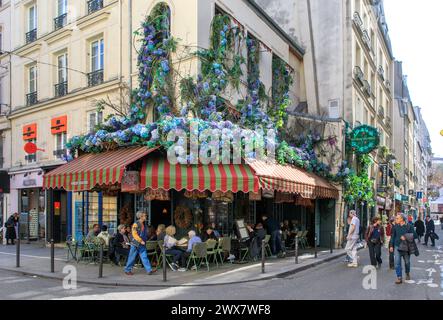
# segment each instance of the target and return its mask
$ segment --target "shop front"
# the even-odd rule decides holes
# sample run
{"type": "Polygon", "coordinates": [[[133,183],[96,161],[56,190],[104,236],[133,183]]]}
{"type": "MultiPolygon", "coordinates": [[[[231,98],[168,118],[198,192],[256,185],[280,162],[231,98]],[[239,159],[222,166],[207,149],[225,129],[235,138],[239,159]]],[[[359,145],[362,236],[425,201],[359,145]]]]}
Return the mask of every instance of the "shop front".
{"type": "Polygon", "coordinates": [[[10,178],[10,184],[11,188],[10,193],[10,214],[16,212],[20,213],[20,235],[22,239],[36,240],[45,239],[46,229],[46,201],[45,192],[43,188],[43,169],[38,168],[27,171],[13,171],[9,172],[10,178]]]}
{"type": "Polygon", "coordinates": [[[189,165],[171,164],[161,152],[142,147],[112,150],[101,154],[90,154],[84,155],[45,176],[45,187],[54,192],[61,189],[69,191],[72,195],[72,229],[73,238],[79,239],[87,234],[94,224],[107,225],[111,234],[116,232],[118,224],[131,225],[134,221],[135,212],[141,210],[148,213],[149,223],[154,228],[161,224],[177,226],[177,237],[185,236],[190,229],[203,232],[204,227],[213,223],[221,234],[236,236],[234,230],[237,219],[252,225],[260,222],[263,214],[271,215],[280,222],[287,220],[297,224],[300,231],[306,230],[312,245],[316,234],[319,245],[329,245],[330,233],[335,231],[335,201],[338,197],[338,190],[325,180],[305,171],[293,167],[267,164],[249,163],[225,165],[189,165]],[[268,171],[274,174],[268,175],[268,171]]]}

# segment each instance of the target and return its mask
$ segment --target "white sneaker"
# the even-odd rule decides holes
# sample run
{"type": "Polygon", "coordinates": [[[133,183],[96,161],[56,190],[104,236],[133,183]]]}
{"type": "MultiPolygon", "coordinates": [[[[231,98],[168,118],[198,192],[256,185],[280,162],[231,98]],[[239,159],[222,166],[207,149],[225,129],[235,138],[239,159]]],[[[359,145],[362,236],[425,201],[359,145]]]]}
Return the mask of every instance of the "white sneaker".
{"type": "Polygon", "coordinates": [[[185,268],[179,268],[178,271],[181,272],[185,272],[188,270],[185,268]]]}
{"type": "Polygon", "coordinates": [[[352,268],[357,268],[358,266],[358,264],[356,263],[351,263],[347,265],[347,267],[352,268]]]}
{"type": "Polygon", "coordinates": [[[192,266],[191,270],[197,270],[197,266],[193,265],[195,266],[192,266]]]}

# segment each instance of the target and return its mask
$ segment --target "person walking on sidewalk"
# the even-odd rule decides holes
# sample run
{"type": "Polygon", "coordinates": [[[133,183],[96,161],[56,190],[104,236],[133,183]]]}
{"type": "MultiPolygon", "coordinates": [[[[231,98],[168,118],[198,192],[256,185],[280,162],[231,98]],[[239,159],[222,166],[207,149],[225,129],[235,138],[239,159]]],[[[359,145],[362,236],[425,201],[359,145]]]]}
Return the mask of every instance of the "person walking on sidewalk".
{"type": "Polygon", "coordinates": [[[391,217],[390,218],[388,224],[386,228],[386,236],[385,245],[388,250],[389,254],[389,267],[392,271],[393,270],[395,269],[394,258],[394,253],[389,250],[391,235],[392,237],[392,230],[395,224],[395,217],[393,216],[391,217]]]}
{"type": "Polygon", "coordinates": [[[425,233],[425,225],[423,221],[419,216],[417,220],[414,224],[415,230],[418,236],[418,239],[421,243],[421,239],[425,233]]]}
{"type": "Polygon", "coordinates": [[[410,257],[410,252],[406,251],[399,251],[399,247],[403,241],[407,241],[407,237],[411,237],[411,233],[413,239],[417,238],[417,234],[416,234],[414,229],[411,225],[407,223],[407,217],[403,215],[396,215],[396,223],[392,230],[392,234],[390,242],[390,252],[394,253],[395,267],[397,277],[396,284],[400,284],[403,282],[402,271],[402,259],[404,260],[405,266],[406,280],[411,280],[410,273],[411,268],[410,257]]]}
{"type": "Polygon", "coordinates": [[[347,267],[358,267],[357,247],[357,243],[359,239],[360,227],[360,220],[357,218],[355,210],[351,210],[349,213],[349,217],[351,220],[347,238],[347,243],[345,249],[347,253],[347,254],[350,258],[350,262],[347,267]]]}
{"type": "Polygon", "coordinates": [[[435,247],[435,224],[434,222],[429,215],[426,218],[426,232],[424,241],[424,245],[428,246],[428,242],[429,238],[431,239],[432,247],[435,247]]]}
{"type": "Polygon", "coordinates": [[[133,224],[131,233],[132,237],[131,246],[127,263],[124,271],[126,275],[133,276],[132,270],[134,266],[137,256],[140,256],[141,260],[146,271],[149,276],[156,272],[156,270],[152,269],[147,253],[146,246],[146,242],[148,238],[148,227],[146,222],[147,218],[147,213],[140,211],[135,215],[138,221],[133,224]]]}
{"type": "Polygon", "coordinates": [[[382,264],[381,251],[382,244],[383,244],[385,239],[385,235],[384,228],[380,225],[381,221],[379,217],[373,217],[372,224],[368,227],[365,235],[365,239],[368,245],[370,260],[372,266],[380,268],[382,264]]]}

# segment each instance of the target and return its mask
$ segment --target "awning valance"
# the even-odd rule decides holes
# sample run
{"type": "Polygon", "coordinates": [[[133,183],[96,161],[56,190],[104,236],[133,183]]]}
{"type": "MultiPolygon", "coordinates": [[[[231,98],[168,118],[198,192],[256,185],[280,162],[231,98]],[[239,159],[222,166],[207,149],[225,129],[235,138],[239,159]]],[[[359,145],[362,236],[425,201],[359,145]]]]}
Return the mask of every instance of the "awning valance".
{"type": "Polygon", "coordinates": [[[258,178],[254,174],[248,165],[237,164],[223,165],[221,164],[217,165],[211,164],[205,165],[201,164],[197,165],[172,165],[167,159],[151,158],[144,161],[141,174],[141,188],[144,189],[150,188],[155,190],[160,189],[168,190],[173,189],[178,191],[185,190],[191,191],[195,190],[212,192],[219,191],[225,192],[230,191],[235,192],[258,192],[259,188],[258,178]]]}
{"type": "Polygon", "coordinates": [[[117,184],[121,182],[126,168],[130,164],[142,158],[157,149],[150,149],[146,147],[132,147],[130,148],[123,148],[111,151],[95,154],[88,154],[81,156],[73,161],[59,167],[48,173],[44,176],[43,187],[46,189],[63,189],[67,191],[85,191],[93,189],[96,186],[117,184]]]}
{"type": "Polygon", "coordinates": [[[275,190],[282,192],[298,194],[305,198],[314,199],[320,198],[331,199],[339,199],[339,193],[337,189],[324,179],[314,174],[293,166],[283,165],[256,160],[251,160],[246,163],[248,163],[258,177],[260,182],[260,188],[264,189],[275,190]]]}

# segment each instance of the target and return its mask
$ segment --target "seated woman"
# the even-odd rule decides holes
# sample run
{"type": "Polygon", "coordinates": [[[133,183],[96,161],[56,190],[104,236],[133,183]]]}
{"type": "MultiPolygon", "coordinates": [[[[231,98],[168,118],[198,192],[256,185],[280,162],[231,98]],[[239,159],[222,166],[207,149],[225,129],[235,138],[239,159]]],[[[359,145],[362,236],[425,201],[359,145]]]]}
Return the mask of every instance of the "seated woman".
{"type": "Polygon", "coordinates": [[[97,236],[98,239],[102,239],[104,243],[105,247],[109,247],[109,242],[111,237],[108,231],[108,227],[105,225],[104,224],[101,228],[101,231],[97,236]]]}
{"type": "Polygon", "coordinates": [[[171,265],[171,268],[175,271],[179,271],[183,272],[187,270],[185,269],[180,267],[178,264],[181,259],[184,252],[181,250],[177,248],[178,240],[174,237],[176,233],[176,228],[173,226],[168,226],[165,231],[166,232],[166,236],[164,237],[164,241],[166,248],[166,249],[165,253],[173,256],[173,261],[171,265]]]}
{"type": "Polygon", "coordinates": [[[124,225],[119,225],[118,227],[118,231],[115,237],[114,238],[114,244],[113,242],[115,252],[114,256],[114,260],[113,260],[116,265],[119,265],[119,261],[121,256],[126,256],[126,258],[129,254],[130,248],[129,242],[130,244],[130,240],[126,233],[126,226],[124,225]]]}
{"type": "Polygon", "coordinates": [[[208,226],[203,234],[201,238],[202,242],[205,242],[210,239],[218,241],[218,239],[215,234],[212,226],[208,226]]]}
{"type": "Polygon", "coordinates": [[[155,232],[155,234],[153,238],[152,237],[152,241],[160,241],[164,240],[164,239],[166,235],[166,231],[165,233],[166,226],[163,224],[159,224],[155,232]]]}

